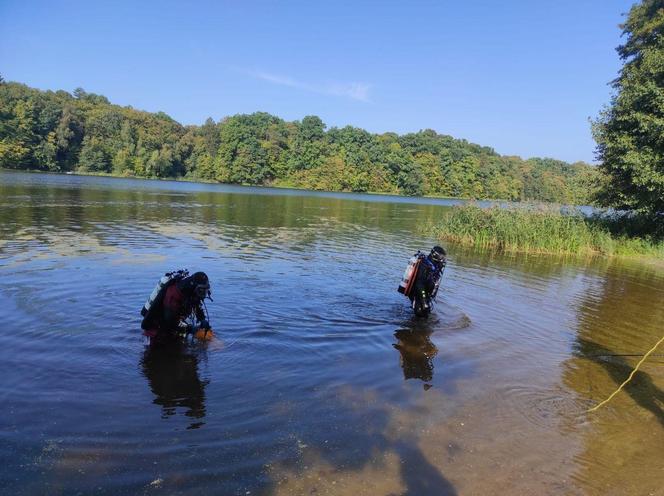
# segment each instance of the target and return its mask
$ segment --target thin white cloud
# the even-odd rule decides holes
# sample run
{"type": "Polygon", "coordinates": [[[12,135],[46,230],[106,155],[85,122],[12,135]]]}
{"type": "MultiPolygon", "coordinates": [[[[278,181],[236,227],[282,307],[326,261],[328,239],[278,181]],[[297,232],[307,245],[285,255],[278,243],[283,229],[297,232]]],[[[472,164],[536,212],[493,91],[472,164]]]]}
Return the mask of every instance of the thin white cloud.
{"type": "Polygon", "coordinates": [[[334,94],[351,98],[357,100],[365,102],[369,102],[369,93],[371,85],[367,83],[357,82],[342,84],[332,84],[328,87],[331,94],[334,94]]]}
{"type": "Polygon", "coordinates": [[[371,88],[370,84],[361,82],[341,83],[323,83],[317,84],[300,81],[290,77],[261,71],[248,71],[249,74],[257,78],[274,84],[286,86],[314,93],[344,97],[359,101],[366,102],[370,102],[369,93],[371,88]]]}

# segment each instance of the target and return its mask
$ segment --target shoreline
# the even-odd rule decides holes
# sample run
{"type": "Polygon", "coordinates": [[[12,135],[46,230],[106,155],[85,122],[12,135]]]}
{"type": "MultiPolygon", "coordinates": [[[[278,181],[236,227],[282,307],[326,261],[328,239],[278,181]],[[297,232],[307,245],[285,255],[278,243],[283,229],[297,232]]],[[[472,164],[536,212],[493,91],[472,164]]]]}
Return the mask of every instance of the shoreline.
{"type": "Polygon", "coordinates": [[[125,175],[102,172],[76,171],[48,171],[32,169],[20,169],[0,168],[0,172],[10,172],[36,174],[78,176],[105,177],[109,178],[184,183],[245,187],[265,189],[271,188],[276,189],[320,193],[345,194],[351,195],[356,194],[363,194],[396,198],[413,199],[425,199],[444,200],[464,202],[492,202],[532,204],[555,204],[532,200],[517,201],[502,199],[480,199],[468,197],[453,197],[428,195],[424,196],[414,196],[395,193],[375,191],[319,190],[276,183],[267,185],[263,184],[258,185],[237,183],[226,183],[210,180],[181,177],[147,177],[131,175],[125,175]]]}

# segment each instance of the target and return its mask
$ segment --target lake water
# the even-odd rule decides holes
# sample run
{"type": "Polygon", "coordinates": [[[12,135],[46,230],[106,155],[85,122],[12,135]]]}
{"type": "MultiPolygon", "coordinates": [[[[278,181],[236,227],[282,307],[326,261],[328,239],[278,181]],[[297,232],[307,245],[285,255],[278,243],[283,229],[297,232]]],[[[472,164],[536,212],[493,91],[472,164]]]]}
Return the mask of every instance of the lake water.
{"type": "Polygon", "coordinates": [[[450,202],[138,180],[0,172],[0,464],[2,494],[198,494],[471,495],[506,494],[561,495],[664,495],[664,348],[649,359],[625,390],[595,414],[584,412],[616,389],[637,362],[642,355],[664,334],[664,270],[644,265],[601,260],[586,262],[547,257],[500,256],[448,246],[450,260],[434,312],[428,320],[416,320],[396,287],[410,255],[435,243],[418,233],[418,224],[435,221],[450,202]],[[140,331],[140,308],[163,272],[184,267],[209,273],[215,302],[207,304],[217,340],[165,353],[147,349],[140,331]]]}

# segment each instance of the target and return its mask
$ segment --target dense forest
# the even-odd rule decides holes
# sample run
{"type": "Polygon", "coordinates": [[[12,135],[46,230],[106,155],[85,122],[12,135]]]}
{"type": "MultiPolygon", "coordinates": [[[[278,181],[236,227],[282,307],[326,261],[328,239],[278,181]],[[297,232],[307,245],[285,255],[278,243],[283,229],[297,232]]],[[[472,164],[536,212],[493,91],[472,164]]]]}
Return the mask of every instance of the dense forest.
{"type": "Polygon", "coordinates": [[[512,156],[501,156],[492,149],[428,130],[402,135],[393,133],[375,134],[351,126],[327,128],[318,116],[306,116],[301,121],[289,122],[264,112],[227,117],[217,122],[210,118],[202,125],[183,126],[162,112],[151,113],[111,104],[106,97],[76,89],[72,94],[65,91],[40,91],[15,82],[0,82],[0,168],[105,173],[127,176],[192,179],[241,184],[284,186],[334,191],[379,192],[415,195],[545,201],[584,204],[590,203],[596,173],[595,168],[581,162],[572,164],[548,158],[523,159],[512,156]]]}
{"type": "Polygon", "coordinates": [[[603,178],[603,185],[598,194],[598,202],[602,205],[638,213],[650,219],[652,225],[664,235],[664,149],[664,0],[645,0],[632,6],[625,22],[622,26],[624,43],[616,49],[623,63],[618,77],[612,82],[614,93],[610,103],[593,124],[594,137],[598,144],[597,155],[600,161],[599,168],[603,178]]]}

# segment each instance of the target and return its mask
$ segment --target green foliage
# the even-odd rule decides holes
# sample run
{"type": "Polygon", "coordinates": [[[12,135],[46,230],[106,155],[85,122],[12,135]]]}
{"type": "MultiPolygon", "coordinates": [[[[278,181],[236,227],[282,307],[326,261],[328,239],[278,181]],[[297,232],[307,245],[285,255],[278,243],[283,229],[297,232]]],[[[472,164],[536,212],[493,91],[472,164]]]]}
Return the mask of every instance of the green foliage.
{"type": "Polygon", "coordinates": [[[303,170],[295,172],[292,176],[292,182],[300,187],[314,190],[333,191],[357,191],[357,186],[354,181],[359,177],[358,171],[344,161],[342,157],[335,155],[326,159],[322,166],[313,168],[307,171],[303,170]]]}
{"type": "Polygon", "coordinates": [[[599,198],[602,205],[641,212],[655,218],[658,213],[664,212],[664,0],[645,0],[632,7],[622,30],[627,42],[616,49],[624,63],[618,78],[613,83],[615,93],[608,108],[603,111],[592,127],[598,145],[597,154],[601,162],[600,169],[606,176],[599,198]]]}
{"type": "Polygon", "coordinates": [[[110,156],[104,142],[99,138],[92,136],[84,139],[79,158],[79,167],[82,171],[105,172],[110,172],[110,156]]]}
{"type": "Polygon", "coordinates": [[[320,166],[325,156],[325,144],[324,140],[325,136],[324,132],[325,126],[321,119],[316,116],[306,116],[301,123],[296,123],[297,129],[292,141],[290,149],[288,165],[291,171],[296,171],[304,169],[312,169],[320,166]]]}
{"type": "Polygon", "coordinates": [[[12,82],[0,84],[0,167],[60,171],[74,170],[144,177],[185,177],[193,179],[255,185],[278,185],[338,191],[366,191],[404,194],[518,200],[534,199],[587,204],[595,169],[585,164],[570,164],[550,159],[524,159],[500,156],[494,150],[427,130],[400,136],[393,133],[375,134],[350,126],[328,129],[318,116],[305,116],[302,121],[288,122],[264,112],[227,117],[219,122],[209,118],[200,126],[182,126],[164,113],[150,113],[110,104],[106,98],[78,88],[71,94],[64,91],[43,92],[12,82]]]}
{"type": "Polygon", "coordinates": [[[174,177],[182,174],[184,170],[184,157],[177,153],[179,142],[185,133],[184,128],[164,114],[152,114],[110,104],[105,97],[86,92],[78,87],[72,95],[64,91],[42,92],[17,83],[5,83],[0,86],[0,167],[60,171],[75,170],[145,176],[174,177]]]}
{"type": "Polygon", "coordinates": [[[581,255],[586,256],[602,255],[641,256],[664,258],[664,240],[641,234],[636,230],[640,220],[636,218],[632,220],[605,216],[585,217],[577,213],[564,213],[559,209],[541,205],[530,208],[507,208],[495,207],[484,209],[474,205],[453,206],[445,215],[439,224],[431,228],[431,233],[444,240],[472,246],[506,252],[520,252],[581,255]],[[626,233],[624,225],[631,225],[635,228],[626,233]]]}
{"type": "Polygon", "coordinates": [[[272,180],[275,174],[274,166],[281,161],[286,143],[281,137],[285,124],[282,120],[267,113],[258,112],[250,115],[238,115],[225,119],[220,125],[220,146],[218,150],[218,173],[217,178],[228,182],[244,184],[265,184],[272,180]]]}

